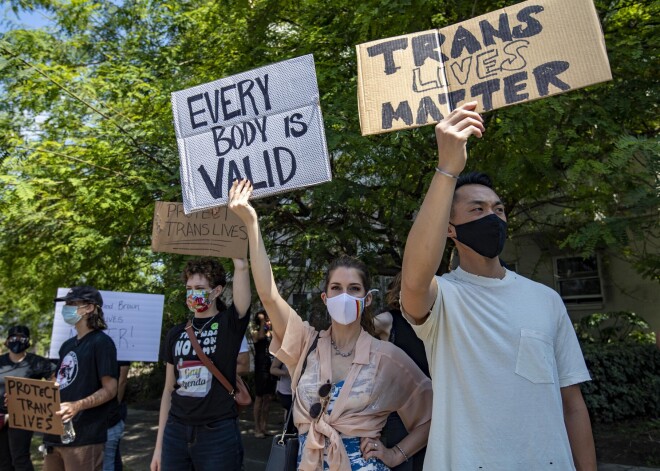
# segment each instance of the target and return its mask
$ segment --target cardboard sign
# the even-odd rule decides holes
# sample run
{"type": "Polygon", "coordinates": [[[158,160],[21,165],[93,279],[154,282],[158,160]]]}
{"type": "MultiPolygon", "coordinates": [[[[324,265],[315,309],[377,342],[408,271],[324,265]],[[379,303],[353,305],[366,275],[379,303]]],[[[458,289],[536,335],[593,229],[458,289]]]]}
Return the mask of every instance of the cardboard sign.
{"type": "MultiPolygon", "coordinates": [[[[116,345],[118,360],[123,361],[139,361],[156,362],[158,358],[164,301],[164,295],[104,291],[100,291],[104,302],[103,308],[104,318],[108,326],[104,332],[111,337],[116,345]]],[[[50,358],[58,359],[60,346],[68,339],[76,335],[75,328],[65,323],[62,317],[61,313],[64,302],[58,302],[55,306],[55,314],[49,354],[50,358]]],[[[69,288],[58,288],[56,297],[65,296],[69,288]]]]}
{"type": "Polygon", "coordinates": [[[462,103],[475,100],[479,102],[477,111],[482,112],[565,92],[612,79],[600,23],[592,0],[530,0],[438,30],[432,30],[357,45],[358,71],[358,100],[362,134],[367,135],[434,124],[462,103]]]}
{"type": "Polygon", "coordinates": [[[63,431],[62,419],[54,414],[60,409],[60,391],[54,382],[7,376],[5,380],[5,387],[9,416],[9,426],[16,428],[57,435],[61,435],[63,431]]]}
{"type": "Polygon", "coordinates": [[[246,229],[240,218],[226,207],[218,208],[215,213],[211,210],[205,210],[188,215],[184,213],[183,203],[156,201],[152,232],[152,252],[165,252],[192,255],[234,258],[247,258],[248,239],[246,229]]]}
{"type": "Polygon", "coordinates": [[[313,56],[306,55],[177,92],[172,94],[174,122],[181,164],[181,181],[185,214],[228,203],[228,191],[234,179],[247,178],[253,182],[255,198],[297,189],[329,181],[331,173],[318,92],[313,56]]]}

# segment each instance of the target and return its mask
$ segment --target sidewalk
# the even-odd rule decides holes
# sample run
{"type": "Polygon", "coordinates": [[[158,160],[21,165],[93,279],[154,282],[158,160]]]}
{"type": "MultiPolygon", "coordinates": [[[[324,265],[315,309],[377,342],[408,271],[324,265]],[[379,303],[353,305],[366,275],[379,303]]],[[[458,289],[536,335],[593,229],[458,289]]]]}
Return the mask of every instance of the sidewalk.
{"type": "MultiPolygon", "coordinates": [[[[158,411],[141,410],[129,408],[126,431],[121,443],[121,449],[125,471],[145,471],[149,469],[157,432],[158,411]]],[[[244,471],[264,471],[270,450],[272,436],[261,439],[254,438],[252,434],[253,430],[252,409],[248,408],[240,415],[240,424],[245,452],[244,465],[244,471]]],[[[283,419],[282,409],[278,403],[273,403],[271,408],[268,432],[273,434],[280,433],[283,419]]],[[[660,468],[653,468],[601,463],[598,467],[598,471],[658,471],[660,468]]]]}

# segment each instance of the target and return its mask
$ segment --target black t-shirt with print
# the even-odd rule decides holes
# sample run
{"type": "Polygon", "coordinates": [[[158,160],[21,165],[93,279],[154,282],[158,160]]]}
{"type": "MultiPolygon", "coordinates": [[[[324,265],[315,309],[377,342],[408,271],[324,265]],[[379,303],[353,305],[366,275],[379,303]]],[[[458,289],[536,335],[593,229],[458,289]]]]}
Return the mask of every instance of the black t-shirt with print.
{"type": "MultiPolygon", "coordinates": [[[[108,376],[118,378],[117,354],[115,345],[111,338],[102,331],[98,330],[88,333],[80,339],[73,337],[64,342],[59,351],[60,360],[58,366],[56,379],[60,386],[60,402],[72,402],[90,396],[103,387],[101,377],[108,376]]],[[[117,399],[113,399],[96,407],[79,412],[73,419],[74,428],[76,433],[76,438],[70,445],[62,445],[58,435],[44,435],[44,443],[48,445],[65,446],[78,446],[105,443],[107,438],[108,418],[117,399]]]]}
{"type": "MultiPolygon", "coordinates": [[[[234,400],[223,386],[199,360],[185,331],[185,322],[172,328],[168,333],[161,352],[161,359],[174,366],[175,386],[171,398],[170,416],[187,425],[204,425],[218,420],[236,417],[238,413],[234,400]]],[[[209,319],[194,319],[196,337],[204,352],[231,384],[235,386],[237,356],[249,321],[249,314],[240,319],[233,303],[228,309],[209,319]]]]}
{"type": "Polygon", "coordinates": [[[49,379],[55,371],[56,365],[45,358],[29,352],[20,362],[14,363],[10,358],[8,353],[0,355],[0,413],[6,414],[7,410],[4,404],[5,386],[5,377],[9,376],[33,379],[49,379]]]}

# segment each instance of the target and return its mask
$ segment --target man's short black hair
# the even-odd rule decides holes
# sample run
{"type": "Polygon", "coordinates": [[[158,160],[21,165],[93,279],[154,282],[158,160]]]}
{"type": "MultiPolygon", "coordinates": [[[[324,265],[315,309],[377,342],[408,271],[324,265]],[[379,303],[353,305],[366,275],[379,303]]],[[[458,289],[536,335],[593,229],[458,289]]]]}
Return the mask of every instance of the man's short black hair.
{"type": "Polygon", "coordinates": [[[482,185],[494,190],[493,184],[491,179],[486,173],[480,172],[469,172],[465,174],[461,174],[458,178],[455,187],[455,191],[459,189],[461,186],[471,184],[477,184],[482,185]]]}

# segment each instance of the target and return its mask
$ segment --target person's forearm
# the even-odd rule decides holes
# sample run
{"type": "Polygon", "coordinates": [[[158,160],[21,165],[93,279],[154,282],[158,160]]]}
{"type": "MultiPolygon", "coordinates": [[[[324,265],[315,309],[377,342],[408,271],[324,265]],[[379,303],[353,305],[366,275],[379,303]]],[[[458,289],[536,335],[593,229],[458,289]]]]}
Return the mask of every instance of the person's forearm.
{"type": "Polygon", "coordinates": [[[248,233],[250,249],[250,260],[255,287],[264,306],[274,302],[280,296],[273,277],[272,268],[268,256],[260,229],[258,221],[254,221],[248,228],[248,233]]]}
{"type": "Polygon", "coordinates": [[[159,413],[159,417],[157,435],[155,448],[155,452],[161,453],[162,446],[164,430],[167,420],[171,404],[171,391],[165,388],[162,395],[161,400],[161,404],[159,413]]]}
{"type": "Polygon", "coordinates": [[[273,367],[271,367],[270,372],[270,374],[278,377],[282,377],[287,375],[287,371],[284,370],[279,368],[273,367]]]}
{"type": "Polygon", "coordinates": [[[270,319],[273,332],[282,339],[288,323],[289,313],[293,310],[281,296],[276,286],[270,262],[265,247],[262,235],[256,219],[247,226],[250,251],[250,259],[253,278],[257,292],[262,304],[270,319]]]}
{"type": "Polygon", "coordinates": [[[409,233],[405,247],[402,268],[402,285],[405,285],[407,290],[414,290],[420,287],[426,291],[440,264],[446,243],[450,211],[456,180],[436,172],[417,216],[409,233]]]}
{"type": "Polygon", "coordinates": [[[110,385],[110,387],[103,387],[101,388],[91,395],[79,400],[75,402],[76,409],[79,411],[90,409],[96,407],[105,403],[115,398],[116,396],[116,382],[113,389],[110,385]]]}
{"type": "Polygon", "coordinates": [[[244,263],[237,264],[237,261],[234,262],[234,270],[232,284],[232,294],[234,306],[241,317],[246,314],[251,302],[251,293],[249,268],[246,260],[243,260],[244,263]]]}
{"type": "Polygon", "coordinates": [[[585,406],[582,410],[578,409],[570,411],[566,411],[564,418],[575,466],[577,471],[597,471],[597,465],[594,441],[588,412],[585,406]]]}
{"type": "Polygon", "coordinates": [[[128,365],[124,365],[120,367],[120,372],[118,381],[117,394],[117,398],[120,403],[123,401],[126,389],[129,367],[128,365]]]}
{"type": "Polygon", "coordinates": [[[118,385],[117,398],[119,403],[123,402],[124,397],[127,383],[126,380],[118,385]]]}
{"type": "Polygon", "coordinates": [[[406,460],[406,459],[403,455],[404,452],[409,460],[413,455],[422,449],[427,445],[431,422],[430,420],[426,423],[418,426],[414,429],[403,439],[397,444],[401,451],[395,446],[393,447],[398,453],[402,455],[402,462],[406,460]]]}

